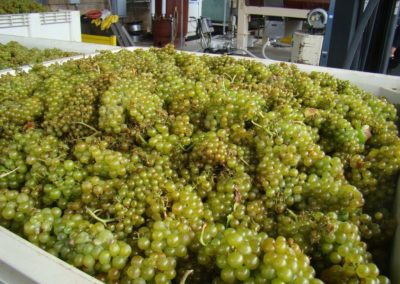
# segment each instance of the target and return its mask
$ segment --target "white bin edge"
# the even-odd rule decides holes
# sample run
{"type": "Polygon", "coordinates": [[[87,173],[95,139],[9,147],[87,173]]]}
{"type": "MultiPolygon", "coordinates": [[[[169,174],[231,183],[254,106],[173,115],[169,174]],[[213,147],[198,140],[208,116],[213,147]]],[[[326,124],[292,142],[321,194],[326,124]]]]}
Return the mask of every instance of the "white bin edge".
{"type": "Polygon", "coordinates": [[[0,280],[6,284],[29,284],[33,283],[48,284],[90,284],[100,284],[101,282],[58,258],[39,248],[11,232],[0,226],[0,280]]]}
{"type": "MultiPolygon", "coordinates": [[[[294,64],[301,70],[307,72],[312,72],[312,71],[329,73],[339,79],[348,80],[366,91],[378,96],[384,96],[390,101],[395,104],[400,104],[400,78],[395,76],[347,70],[343,69],[331,68],[317,66],[313,66],[301,64],[294,64]]],[[[390,276],[392,284],[400,284],[400,177],[399,177],[394,205],[394,212],[397,222],[397,227],[393,245],[390,268],[391,266],[390,276]]],[[[33,249],[40,250],[40,254],[32,255],[29,264],[36,261],[41,262],[36,258],[40,258],[44,255],[52,258],[61,266],[66,266],[64,277],[68,279],[69,275],[75,274],[75,272],[84,273],[38,248],[14,234],[0,227],[0,264],[9,258],[3,255],[3,236],[5,232],[10,239],[17,239],[21,243],[25,242],[28,249],[33,249]]],[[[43,63],[46,66],[56,63],[60,64],[69,60],[81,59],[82,58],[95,56],[99,53],[90,54],[55,60],[43,63]]],[[[235,56],[238,59],[245,59],[254,60],[266,65],[277,63],[281,63],[281,61],[235,56]]],[[[24,266],[16,264],[16,271],[23,275],[27,275],[24,266]]],[[[7,73],[14,74],[15,70],[8,69],[4,70],[0,70],[0,76],[7,73]]],[[[127,50],[144,49],[149,48],[137,47],[128,47],[127,50]]],[[[28,71],[32,66],[23,66],[21,69],[28,71]]],[[[98,281],[92,277],[86,275],[89,281],[98,281]]],[[[200,56],[206,54],[202,53],[187,52],[200,56]]],[[[20,255],[24,258],[28,259],[24,252],[20,255]]],[[[121,49],[115,49],[110,52],[117,52],[121,49]]],[[[95,282],[76,282],[77,283],[97,283],[95,282]]],[[[54,277],[52,282],[39,282],[42,283],[54,283],[54,277]]],[[[74,282],[69,281],[65,284],[74,282]]],[[[221,56],[219,55],[210,55],[213,56],[221,56]]],[[[10,240],[10,248],[12,242],[10,240]]]]}
{"type": "Polygon", "coordinates": [[[87,43],[78,42],[74,41],[60,40],[30,37],[10,35],[1,34],[1,28],[0,30],[0,43],[5,44],[11,41],[15,41],[28,48],[36,48],[40,49],[57,48],[67,52],[76,52],[82,54],[92,54],[99,51],[104,50],[118,50],[122,48],[117,46],[106,45],[87,43]]]}

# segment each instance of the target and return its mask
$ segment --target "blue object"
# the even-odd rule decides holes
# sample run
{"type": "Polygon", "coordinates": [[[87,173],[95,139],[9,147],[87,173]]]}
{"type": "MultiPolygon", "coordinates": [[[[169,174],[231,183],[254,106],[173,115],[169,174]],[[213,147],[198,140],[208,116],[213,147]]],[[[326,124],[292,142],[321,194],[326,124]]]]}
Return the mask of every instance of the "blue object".
{"type": "Polygon", "coordinates": [[[330,0],[330,4],[328,14],[328,19],[325,31],[324,39],[321,54],[320,62],[320,66],[327,66],[328,63],[329,49],[331,38],[333,23],[336,0],[330,0]]]}
{"type": "Polygon", "coordinates": [[[228,15],[226,16],[226,20],[230,19],[229,18],[230,8],[230,2],[232,1],[216,0],[203,0],[202,7],[202,16],[210,18],[213,22],[218,22],[223,23],[225,22],[224,17],[224,1],[226,4],[226,10],[228,15]]]}

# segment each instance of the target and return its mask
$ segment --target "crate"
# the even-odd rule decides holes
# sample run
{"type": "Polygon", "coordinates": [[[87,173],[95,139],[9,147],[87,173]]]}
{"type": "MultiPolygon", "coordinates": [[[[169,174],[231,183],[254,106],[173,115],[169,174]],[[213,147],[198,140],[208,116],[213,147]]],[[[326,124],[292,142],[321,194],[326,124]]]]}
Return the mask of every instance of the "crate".
{"type": "MultiPolygon", "coordinates": [[[[75,283],[84,284],[92,283],[97,284],[101,282],[44,251],[18,236],[0,227],[0,283],[11,284],[31,284],[35,283],[48,284],[52,284],[56,282],[59,284],[75,283]]],[[[338,78],[350,81],[361,88],[378,96],[384,96],[393,103],[400,104],[400,81],[398,77],[392,76],[339,69],[314,66],[300,64],[296,64],[300,70],[307,72],[315,71],[328,73],[338,78]]],[[[398,224],[392,248],[391,271],[390,277],[393,284],[400,283],[400,240],[400,227],[398,224]]],[[[400,224],[400,180],[399,178],[396,197],[394,204],[396,221],[400,224]]],[[[249,58],[262,63],[268,65],[280,62],[275,60],[249,58]]],[[[56,63],[63,63],[67,59],[60,59],[45,63],[45,65],[56,63]]],[[[8,70],[2,70],[0,75],[15,72],[8,70]]],[[[129,47],[128,50],[134,50],[139,47],[129,47]]],[[[23,67],[26,72],[30,67],[23,67]]],[[[81,58],[85,56],[78,56],[75,59],[81,58]]],[[[88,56],[94,56],[97,54],[85,55],[88,56]]],[[[201,53],[193,53],[199,55],[204,55],[201,53]]],[[[236,57],[240,60],[244,57],[236,57]]]]}
{"type": "Polygon", "coordinates": [[[81,38],[80,11],[72,11],[64,10],[66,11],[22,14],[8,14],[0,15],[0,35],[11,35],[41,38],[62,40],[75,41],[80,42],[81,38]]]}
{"type": "Polygon", "coordinates": [[[92,54],[99,51],[104,50],[112,50],[121,49],[120,47],[116,46],[100,44],[89,43],[72,41],[59,40],[49,39],[36,38],[20,36],[0,35],[0,43],[5,44],[11,41],[15,41],[19,43],[23,46],[29,48],[36,48],[41,49],[56,48],[68,52],[74,52],[82,54],[92,54]]]}
{"type": "Polygon", "coordinates": [[[82,42],[89,43],[99,44],[103,45],[107,45],[116,46],[117,44],[117,40],[116,36],[102,36],[86,34],[82,34],[82,42]]]}

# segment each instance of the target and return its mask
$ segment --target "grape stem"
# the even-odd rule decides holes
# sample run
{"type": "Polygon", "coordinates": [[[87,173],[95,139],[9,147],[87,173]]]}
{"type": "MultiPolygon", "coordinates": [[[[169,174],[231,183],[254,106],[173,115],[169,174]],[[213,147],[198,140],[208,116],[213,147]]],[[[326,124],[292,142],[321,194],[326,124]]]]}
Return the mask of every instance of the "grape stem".
{"type": "Polygon", "coordinates": [[[138,138],[140,139],[143,144],[147,145],[147,142],[140,133],[137,133],[138,138]]]}
{"type": "Polygon", "coordinates": [[[222,87],[224,91],[225,92],[226,92],[225,81],[224,80],[224,76],[222,79],[222,87]]]}
{"type": "Polygon", "coordinates": [[[232,81],[233,80],[232,76],[228,75],[230,74],[224,73],[222,74],[232,81]]]}
{"type": "Polygon", "coordinates": [[[246,166],[250,166],[248,162],[246,161],[241,157],[239,158],[246,166]]]}
{"type": "Polygon", "coordinates": [[[263,129],[263,127],[259,124],[252,120],[251,119],[252,124],[258,127],[263,129]]]}
{"type": "Polygon", "coordinates": [[[75,124],[79,124],[85,126],[95,132],[91,135],[94,135],[98,133],[99,133],[99,131],[93,127],[83,122],[74,122],[75,124]]]}
{"type": "Polygon", "coordinates": [[[262,129],[266,132],[271,136],[275,136],[273,135],[275,134],[266,128],[257,123],[252,120],[251,119],[251,123],[256,126],[262,129]]]}
{"type": "Polygon", "coordinates": [[[179,283],[181,284],[185,284],[186,281],[189,276],[189,275],[193,273],[193,270],[187,270],[184,274],[182,278],[179,283]]]}
{"type": "Polygon", "coordinates": [[[0,174],[0,178],[3,178],[13,173],[19,169],[19,167],[18,167],[14,169],[8,172],[7,172],[0,174]]]}
{"type": "Polygon", "coordinates": [[[205,246],[206,246],[206,245],[203,238],[204,237],[204,233],[206,226],[207,228],[207,223],[203,223],[205,224],[202,226],[201,236],[200,234],[200,240],[199,240],[202,245],[205,246]]]}
{"type": "Polygon", "coordinates": [[[235,81],[237,74],[235,74],[232,79],[231,82],[232,83],[235,81]]]}
{"type": "Polygon", "coordinates": [[[179,143],[178,145],[181,149],[182,150],[186,152],[187,151],[191,149],[195,145],[191,144],[186,148],[179,143]]]}
{"type": "Polygon", "coordinates": [[[287,208],[288,209],[286,209],[290,216],[291,215],[297,222],[298,219],[296,214],[291,210],[287,208]]]}
{"type": "Polygon", "coordinates": [[[93,211],[87,207],[86,208],[86,209],[89,215],[96,220],[100,222],[101,222],[105,227],[108,222],[116,221],[115,220],[114,218],[108,219],[103,219],[97,216],[95,212],[100,212],[97,210],[93,211]]]}

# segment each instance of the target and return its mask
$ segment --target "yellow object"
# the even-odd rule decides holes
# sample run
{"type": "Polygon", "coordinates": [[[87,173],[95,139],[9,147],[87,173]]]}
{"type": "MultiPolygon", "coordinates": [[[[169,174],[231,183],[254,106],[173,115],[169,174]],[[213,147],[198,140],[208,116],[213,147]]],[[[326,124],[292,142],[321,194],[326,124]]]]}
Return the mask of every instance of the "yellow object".
{"type": "Polygon", "coordinates": [[[100,19],[102,18],[93,19],[91,22],[91,23],[97,25],[95,26],[100,26],[101,30],[106,30],[110,28],[112,24],[117,23],[119,20],[119,16],[117,15],[109,15],[103,20],[100,19]]]}
{"type": "Polygon", "coordinates": [[[91,23],[97,25],[95,26],[100,26],[102,22],[100,18],[96,18],[98,19],[93,19],[91,22],[91,23]]]}
{"type": "Polygon", "coordinates": [[[100,44],[116,46],[117,45],[117,41],[116,36],[101,36],[86,34],[82,34],[81,36],[82,42],[100,44]]]}
{"type": "Polygon", "coordinates": [[[293,40],[292,36],[286,36],[288,37],[284,37],[279,40],[280,42],[286,44],[291,44],[292,42],[292,38],[293,40]]]}

